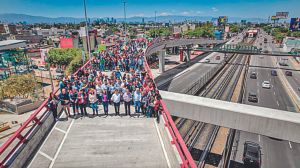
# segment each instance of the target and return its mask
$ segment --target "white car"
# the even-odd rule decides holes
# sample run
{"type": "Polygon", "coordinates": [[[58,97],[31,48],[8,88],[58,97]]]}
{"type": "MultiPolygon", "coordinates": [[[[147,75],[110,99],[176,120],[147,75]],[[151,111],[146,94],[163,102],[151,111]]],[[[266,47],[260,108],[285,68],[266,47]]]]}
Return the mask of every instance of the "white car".
{"type": "Polygon", "coordinates": [[[210,59],[205,59],[204,61],[205,63],[209,63],[210,61],[210,59]]]}
{"type": "Polygon", "coordinates": [[[271,87],[271,85],[269,81],[264,81],[262,84],[262,88],[270,89],[271,87]]]}

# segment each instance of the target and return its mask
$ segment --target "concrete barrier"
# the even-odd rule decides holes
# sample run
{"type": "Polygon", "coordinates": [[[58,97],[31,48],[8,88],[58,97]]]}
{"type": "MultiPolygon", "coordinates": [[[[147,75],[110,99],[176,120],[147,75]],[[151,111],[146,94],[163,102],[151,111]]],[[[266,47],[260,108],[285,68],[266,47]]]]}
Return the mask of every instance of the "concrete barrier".
{"type": "Polygon", "coordinates": [[[298,143],[300,143],[300,134],[296,134],[300,129],[300,114],[295,113],[286,111],[255,106],[248,105],[229,102],[206,98],[201,97],[169,92],[163,91],[159,91],[171,115],[179,117],[212,124],[239,130],[258,134],[272,137],[280,139],[287,140],[298,143]]]}

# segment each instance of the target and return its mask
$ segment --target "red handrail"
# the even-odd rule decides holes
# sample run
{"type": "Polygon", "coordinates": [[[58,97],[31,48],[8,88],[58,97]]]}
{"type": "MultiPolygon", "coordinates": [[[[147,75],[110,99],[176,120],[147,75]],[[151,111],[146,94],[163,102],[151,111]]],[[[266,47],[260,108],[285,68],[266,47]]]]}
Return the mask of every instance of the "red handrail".
{"type": "MultiPolygon", "coordinates": [[[[7,161],[21,144],[27,141],[26,137],[32,132],[33,128],[35,128],[36,125],[41,123],[41,119],[42,119],[44,115],[47,111],[45,111],[43,115],[39,118],[37,118],[37,116],[47,104],[48,102],[48,97],[35,112],[32,114],[30,116],[22,125],[22,126],[17,129],[14,133],[5,143],[1,145],[0,150],[0,155],[2,155],[13,142],[17,139],[21,140],[13,147],[13,148],[8,154],[0,163],[1,163],[0,166],[1,168],[4,167],[5,162],[7,161]],[[21,134],[33,120],[35,123],[30,129],[24,136],[21,134]]],[[[78,73],[79,70],[85,68],[90,62],[91,61],[87,61],[84,65],[75,72],[74,75],[78,73]]],[[[58,91],[58,89],[57,88],[54,92],[55,95],[58,91]]]]}
{"type": "MultiPolygon", "coordinates": [[[[187,167],[195,168],[197,167],[187,147],[178,130],[169,112],[168,111],[166,106],[164,102],[162,100],[160,101],[163,109],[162,114],[165,121],[166,122],[165,125],[168,129],[171,135],[173,140],[172,143],[175,144],[175,145],[180,156],[183,162],[181,165],[182,168],[189,168],[187,167]]],[[[148,74],[152,79],[154,82],[154,77],[152,73],[151,69],[150,69],[145,56],[144,65],[145,63],[145,68],[148,74]]]]}

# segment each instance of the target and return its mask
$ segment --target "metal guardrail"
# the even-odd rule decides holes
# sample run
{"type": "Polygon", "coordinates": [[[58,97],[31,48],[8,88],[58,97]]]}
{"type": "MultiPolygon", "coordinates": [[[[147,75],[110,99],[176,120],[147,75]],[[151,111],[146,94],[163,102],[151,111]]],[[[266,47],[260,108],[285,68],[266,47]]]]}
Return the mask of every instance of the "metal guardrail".
{"type": "MultiPolygon", "coordinates": [[[[13,161],[10,159],[14,159],[14,155],[18,152],[19,147],[20,147],[26,143],[35,132],[37,127],[42,124],[44,123],[42,122],[48,111],[47,107],[46,106],[48,102],[48,97],[35,112],[32,114],[30,116],[22,125],[22,126],[18,128],[15,132],[0,148],[0,155],[1,155],[8,151],[8,154],[3,158],[5,159],[0,160],[0,168],[4,168],[7,167],[8,162],[10,163],[13,161]],[[34,123],[26,133],[25,134],[25,130],[29,125],[30,123],[34,123]],[[7,150],[11,147],[13,148],[9,151],[7,150]],[[46,108],[44,112],[43,109],[46,108]],[[13,147],[10,145],[14,145],[13,147]]],[[[84,69],[85,67],[89,65],[90,61],[86,62],[81,68],[77,70],[74,74],[78,73],[80,69],[84,69]]],[[[54,91],[55,95],[58,91],[58,89],[54,91]]]]}
{"type": "MultiPolygon", "coordinates": [[[[189,168],[187,167],[195,168],[197,167],[187,147],[178,130],[163,100],[161,100],[161,104],[163,111],[162,110],[162,115],[166,123],[165,122],[165,126],[169,129],[168,130],[171,135],[172,139],[171,143],[175,145],[178,152],[183,163],[180,166],[183,168],[189,168]]],[[[147,72],[154,82],[154,77],[149,67],[145,56],[145,68],[147,72]]]]}

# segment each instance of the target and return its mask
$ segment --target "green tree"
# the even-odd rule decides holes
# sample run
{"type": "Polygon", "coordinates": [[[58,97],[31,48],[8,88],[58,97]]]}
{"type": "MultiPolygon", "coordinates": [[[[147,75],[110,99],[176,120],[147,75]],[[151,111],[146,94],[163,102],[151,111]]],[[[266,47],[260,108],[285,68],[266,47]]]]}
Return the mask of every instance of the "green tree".
{"type": "Polygon", "coordinates": [[[78,55],[81,55],[81,51],[80,49],[72,48],[69,48],[65,49],[50,49],[48,53],[49,56],[48,57],[47,62],[50,64],[55,65],[61,67],[61,66],[65,66],[69,65],[72,60],[78,55]]]}

